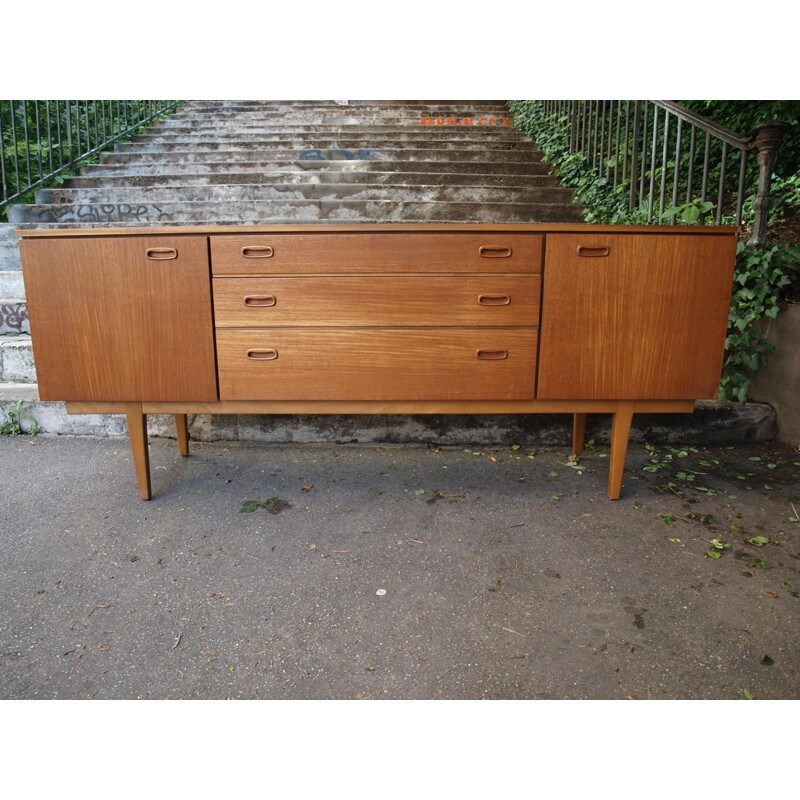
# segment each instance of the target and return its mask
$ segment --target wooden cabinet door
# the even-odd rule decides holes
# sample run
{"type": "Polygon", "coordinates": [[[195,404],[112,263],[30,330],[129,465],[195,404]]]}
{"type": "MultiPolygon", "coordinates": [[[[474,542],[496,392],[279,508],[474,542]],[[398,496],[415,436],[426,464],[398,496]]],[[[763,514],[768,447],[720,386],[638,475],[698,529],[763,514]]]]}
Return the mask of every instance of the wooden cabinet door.
{"type": "Polygon", "coordinates": [[[547,399],[697,399],[717,396],[729,310],[737,241],[735,235],[681,234],[587,234],[548,234],[546,244],[537,398],[547,399]]]}
{"type": "Polygon", "coordinates": [[[150,236],[113,237],[28,239],[21,242],[24,275],[40,398],[44,400],[90,401],[211,401],[217,398],[210,274],[206,237],[150,236]]]}

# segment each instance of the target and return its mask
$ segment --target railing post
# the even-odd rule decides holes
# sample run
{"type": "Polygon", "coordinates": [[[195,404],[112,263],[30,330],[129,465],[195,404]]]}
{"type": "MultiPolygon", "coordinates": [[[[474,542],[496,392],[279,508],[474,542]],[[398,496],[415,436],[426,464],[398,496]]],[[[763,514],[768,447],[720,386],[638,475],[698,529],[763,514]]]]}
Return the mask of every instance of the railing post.
{"type": "Polygon", "coordinates": [[[752,248],[766,248],[769,244],[769,239],[767,233],[768,215],[773,203],[771,192],[771,180],[778,155],[778,151],[784,135],[791,127],[785,123],[764,123],[754,127],[750,133],[751,148],[757,151],[757,157],[759,168],[759,182],[756,196],[753,205],[755,219],[751,236],[747,244],[752,248]]]}

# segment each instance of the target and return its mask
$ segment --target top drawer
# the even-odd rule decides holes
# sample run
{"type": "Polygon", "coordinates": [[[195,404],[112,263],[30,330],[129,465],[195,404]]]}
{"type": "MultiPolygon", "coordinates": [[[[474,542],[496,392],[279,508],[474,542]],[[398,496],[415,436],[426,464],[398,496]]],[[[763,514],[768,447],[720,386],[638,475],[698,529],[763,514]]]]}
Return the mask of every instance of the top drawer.
{"type": "Polygon", "coordinates": [[[544,236],[537,234],[493,232],[465,233],[322,233],[218,235],[210,238],[213,275],[233,275],[407,273],[541,273],[544,236]]]}

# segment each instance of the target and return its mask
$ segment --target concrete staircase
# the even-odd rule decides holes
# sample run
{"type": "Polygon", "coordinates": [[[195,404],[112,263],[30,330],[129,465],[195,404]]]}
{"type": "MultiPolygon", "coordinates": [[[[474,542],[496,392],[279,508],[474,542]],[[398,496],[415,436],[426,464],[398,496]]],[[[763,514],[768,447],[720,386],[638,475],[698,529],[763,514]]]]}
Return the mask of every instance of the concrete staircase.
{"type": "MultiPolygon", "coordinates": [[[[46,433],[125,434],[125,424],[112,417],[67,417],[62,403],[39,403],[15,229],[230,224],[393,222],[580,222],[582,209],[573,203],[573,194],[549,174],[536,147],[513,125],[502,101],[353,101],[346,107],[331,102],[200,102],[193,102],[107,154],[56,189],[39,190],[34,204],[11,207],[8,224],[0,225],[0,406],[23,400],[46,433]]],[[[385,421],[294,421],[286,426],[234,417],[195,420],[191,433],[199,438],[310,439],[447,440],[448,436],[475,442],[503,435],[493,429],[484,435],[466,422],[459,436],[454,427],[438,436],[426,424],[403,420],[390,432],[385,421]]]]}

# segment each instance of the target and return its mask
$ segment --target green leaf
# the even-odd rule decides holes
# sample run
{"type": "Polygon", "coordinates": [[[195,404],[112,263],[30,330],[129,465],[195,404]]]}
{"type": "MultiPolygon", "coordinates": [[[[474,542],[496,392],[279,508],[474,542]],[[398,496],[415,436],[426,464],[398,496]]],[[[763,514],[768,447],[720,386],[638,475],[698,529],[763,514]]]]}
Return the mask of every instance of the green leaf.
{"type": "Polygon", "coordinates": [[[733,546],[731,544],[727,543],[721,538],[716,538],[709,541],[714,547],[715,549],[720,550],[729,549],[733,546]]]}
{"type": "Polygon", "coordinates": [[[260,502],[254,501],[249,500],[244,502],[241,509],[240,508],[240,513],[251,513],[262,507],[262,505],[260,502]]]}
{"type": "Polygon", "coordinates": [[[425,494],[425,489],[418,489],[414,491],[414,493],[415,495],[420,496],[425,494]]]}
{"type": "Polygon", "coordinates": [[[761,536],[757,536],[746,540],[751,544],[758,547],[764,546],[770,544],[770,539],[767,537],[761,536]]]}
{"type": "Polygon", "coordinates": [[[739,687],[742,689],[743,697],[746,700],[754,700],[754,699],[753,695],[749,692],[749,690],[743,687],[739,687]]]}
{"type": "Polygon", "coordinates": [[[706,552],[706,557],[709,558],[718,559],[722,557],[722,552],[715,550],[710,550],[706,552]]]}

